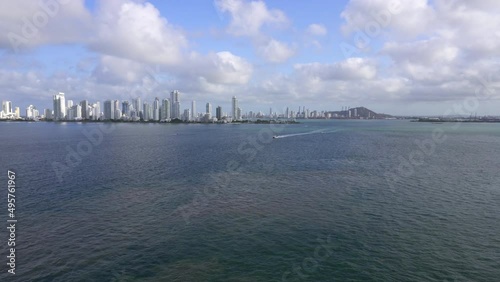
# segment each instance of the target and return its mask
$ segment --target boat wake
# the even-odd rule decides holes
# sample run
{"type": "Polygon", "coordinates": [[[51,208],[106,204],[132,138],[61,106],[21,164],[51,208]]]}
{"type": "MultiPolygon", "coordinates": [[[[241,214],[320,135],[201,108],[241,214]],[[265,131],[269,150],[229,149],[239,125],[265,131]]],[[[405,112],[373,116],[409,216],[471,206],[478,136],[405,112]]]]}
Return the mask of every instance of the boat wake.
{"type": "Polygon", "coordinates": [[[285,138],[298,136],[314,134],[329,133],[340,131],[340,129],[331,130],[327,131],[327,130],[322,129],[320,130],[315,130],[310,132],[298,133],[293,134],[277,135],[272,138],[276,139],[285,138]]]}

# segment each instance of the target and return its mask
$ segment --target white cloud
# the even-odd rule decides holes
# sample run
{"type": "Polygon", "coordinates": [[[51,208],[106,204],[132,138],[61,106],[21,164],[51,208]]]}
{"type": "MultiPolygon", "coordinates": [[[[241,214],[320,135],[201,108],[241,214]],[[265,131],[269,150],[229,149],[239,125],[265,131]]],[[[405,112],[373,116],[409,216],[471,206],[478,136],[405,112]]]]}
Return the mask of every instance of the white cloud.
{"type": "Polygon", "coordinates": [[[3,21],[0,25],[0,49],[6,49],[11,51],[22,52],[44,44],[62,44],[79,42],[85,42],[86,38],[91,34],[90,29],[92,19],[90,13],[85,9],[84,0],[66,1],[49,0],[45,1],[17,0],[19,1],[6,1],[2,2],[0,12],[0,17],[3,21]]]}
{"type": "Polygon", "coordinates": [[[320,24],[312,24],[308,26],[307,31],[310,35],[317,36],[325,36],[328,32],[325,26],[320,24]]]}
{"type": "Polygon", "coordinates": [[[280,10],[276,9],[268,9],[264,1],[254,1],[248,2],[241,0],[216,0],[215,3],[217,8],[222,12],[231,14],[231,20],[227,30],[230,34],[238,36],[251,36],[251,37],[260,35],[261,29],[264,25],[277,26],[287,24],[288,20],[284,13],[280,10]]]}
{"type": "Polygon", "coordinates": [[[110,55],[134,60],[145,63],[150,63],[166,65],[176,64],[181,61],[183,48],[187,47],[187,40],[183,32],[169,23],[151,3],[141,3],[128,2],[113,2],[110,4],[104,4],[99,15],[97,25],[97,37],[93,39],[90,45],[92,49],[98,52],[110,55]],[[116,8],[116,10],[111,10],[111,8],[116,8]]]}
{"type": "Polygon", "coordinates": [[[200,78],[204,81],[214,84],[246,84],[251,78],[253,71],[253,66],[246,60],[227,51],[223,51],[221,52],[213,53],[203,56],[193,52],[186,63],[179,67],[179,73],[187,79],[196,78],[200,78]]]}
{"type": "Polygon", "coordinates": [[[294,68],[300,75],[325,80],[354,80],[371,79],[375,78],[377,71],[376,67],[373,62],[367,60],[362,58],[350,58],[340,62],[331,64],[316,63],[300,64],[295,65],[294,68]]]}
{"type": "Polygon", "coordinates": [[[429,31],[429,29],[434,23],[437,17],[433,7],[429,5],[427,0],[404,1],[396,0],[387,1],[383,0],[374,0],[370,1],[358,0],[351,0],[345,9],[340,15],[345,21],[341,28],[344,33],[348,35],[355,32],[360,31],[367,33],[371,30],[376,30],[376,25],[380,29],[389,30],[401,37],[412,38],[429,31]]]}
{"type": "Polygon", "coordinates": [[[268,61],[274,63],[282,63],[286,61],[295,54],[295,51],[285,43],[272,39],[267,42],[267,44],[263,44],[257,48],[260,55],[268,61]]]}

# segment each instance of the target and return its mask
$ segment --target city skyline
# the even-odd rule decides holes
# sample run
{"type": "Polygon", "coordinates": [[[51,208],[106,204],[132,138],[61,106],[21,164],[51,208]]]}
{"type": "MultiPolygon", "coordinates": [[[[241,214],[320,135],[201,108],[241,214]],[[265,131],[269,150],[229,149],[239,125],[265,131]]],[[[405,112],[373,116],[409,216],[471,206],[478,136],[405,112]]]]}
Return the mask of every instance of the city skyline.
{"type": "Polygon", "coordinates": [[[498,34],[500,3],[493,1],[438,0],[434,1],[380,1],[343,0],[331,2],[319,1],[285,3],[278,1],[218,0],[199,3],[192,0],[181,2],[118,0],[33,1],[22,0],[6,2],[1,12],[0,35],[0,100],[9,100],[25,109],[24,100],[43,109],[50,107],[50,97],[60,91],[88,101],[114,99],[122,101],[138,97],[149,101],[167,94],[163,89],[180,89],[189,95],[189,99],[206,103],[231,107],[225,103],[234,95],[244,100],[246,110],[258,111],[263,106],[278,108],[285,104],[294,109],[304,105],[320,110],[330,110],[342,105],[365,105],[377,111],[400,115],[440,115],[478,93],[482,94],[476,113],[483,115],[498,115],[500,107],[500,61],[500,38],[498,34]]]}
{"type": "Polygon", "coordinates": [[[192,100],[189,107],[181,111],[181,93],[178,89],[170,92],[170,98],[155,98],[152,104],[138,97],[131,101],[127,100],[122,101],[114,99],[104,100],[101,107],[101,101],[82,100],[76,102],[72,99],[67,99],[66,93],[58,92],[52,96],[53,107],[40,110],[35,106],[31,104],[25,109],[25,114],[21,114],[20,107],[13,107],[12,101],[2,101],[0,112],[0,120],[12,119],[70,121],[107,121],[112,120],[169,122],[177,119],[186,122],[196,122],[239,121],[260,118],[279,118],[292,119],[299,118],[311,119],[350,118],[359,119],[369,118],[387,118],[392,116],[386,114],[373,112],[363,107],[354,107],[342,106],[340,111],[330,110],[326,112],[299,106],[297,111],[292,110],[287,106],[277,109],[269,108],[268,114],[261,110],[257,111],[244,111],[239,105],[239,100],[235,95],[231,99],[231,108],[223,112],[223,107],[219,105],[213,109],[211,102],[206,102],[204,111],[198,111],[196,107],[196,101],[192,100]],[[362,110],[365,114],[359,114],[362,110]]]}

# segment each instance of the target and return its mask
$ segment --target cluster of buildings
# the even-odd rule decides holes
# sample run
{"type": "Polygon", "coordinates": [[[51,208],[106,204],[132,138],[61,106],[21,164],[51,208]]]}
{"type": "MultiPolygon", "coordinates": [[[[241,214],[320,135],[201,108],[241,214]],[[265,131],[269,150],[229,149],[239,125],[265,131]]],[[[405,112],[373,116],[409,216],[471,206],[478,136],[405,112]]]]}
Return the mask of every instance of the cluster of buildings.
{"type": "Polygon", "coordinates": [[[159,122],[226,122],[261,119],[369,119],[388,118],[391,116],[376,113],[363,107],[352,108],[344,107],[339,111],[324,111],[310,110],[300,106],[297,111],[290,110],[288,107],[279,112],[274,112],[271,107],[268,113],[250,111],[243,114],[237,98],[233,96],[231,102],[231,108],[229,113],[223,112],[221,105],[215,108],[215,116],[211,103],[206,103],[204,110],[198,112],[196,101],[191,101],[190,107],[181,109],[181,94],[177,89],[170,93],[170,98],[160,99],[156,97],[153,102],[143,101],[138,97],[130,101],[106,100],[102,104],[98,101],[94,103],[84,100],[76,103],[66,98],[65,94],[61,92],[53,95],[53,109],[46,109],[41,113],[32,104],[27,107],[24,116],[21,116],[19,107],[13,108],[11,101],[3,101],[0,119],[33,120],[76,121],[84,120],[103,121],[136,121],[159,122]]]}
{"type": "MultiPolygon", "coordinates": [[[[232,97],[232,108],[230,114],[224,113],[221,106],[216,107],[214,116],[212,110],[212,104],[206,103],[205,111],[198,112],[196,106],[196,101],[191,101],[191,107],[181,110],[181,103],[180,99],[181,93],[177,90],[170,92],[170,98],[165,98],[161,100],[157,97],[152,103],[145,101],[141,101],[140,97],[136,98],[131,101],[108,100],[104,101],[102,105],[99,101],[92,103],[86,100],[76,103],[72,100],[66,99],[65,93],[59,92],[53,96],[53,109],[45,109],[42,114],[31,104],[26,110],[26,115],[21,118],[28,120],[80,121],[78,120],[111,121],[141,121],[164,122],[178,121],[191,122],[223,122],[240,121],[242,117],[237,97],[232,97]]],[[[2,104],[2,111],[0,114],[0,119],[21,119],[18,106],[12,111],[12,102],[5,100],[2,104]]]]}
{"type": "Polygon", "coordinates": [[[23,118],[29,120],[36,120],[40,118],[41,116],[39,112],[35,106],[31,105],[30,105],[26,108],[25,115],[21,117],[20,108],[18,107],[13,107],[12,102],[10,101],[2,101],[2,107],[0,113],[0,119],[5,120],[5,119],[14,120],[18,120],[23,118]]]}

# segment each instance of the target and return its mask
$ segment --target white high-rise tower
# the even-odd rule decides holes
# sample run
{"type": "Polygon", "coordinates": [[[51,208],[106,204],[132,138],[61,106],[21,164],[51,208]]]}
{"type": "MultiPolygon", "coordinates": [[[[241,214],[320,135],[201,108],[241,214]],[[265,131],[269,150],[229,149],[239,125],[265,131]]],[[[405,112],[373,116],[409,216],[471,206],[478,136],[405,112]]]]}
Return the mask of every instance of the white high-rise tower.
{"type": "Polygon", "coordinates": [[[65,94],[61,92],[59,92],[59,93],[53,96],[54,119],[55,120],[63,120],[65,119],[66,111],[66,107],[65,94]]]}
{"type": "Polygon", "coordinates": [[[232,98],[232,119],[235,120],[239,120],[238,115],[238,101],[236,97],[234,95],[232,98]]]}
{"type": "Polygon", "coordinates": [[[193,120],[193,122],[196,118],[196,101],[194,100],[192,101],[191,110],[191,120],[193,120]]]}
{"type": "Polygon", "coordinates": [[[180,92],[177,90],[175,90],[171,92],[171,100],[170,98],[171,106],[171,118],[174,119],[180,119],[180,96],[180,92]]]}

